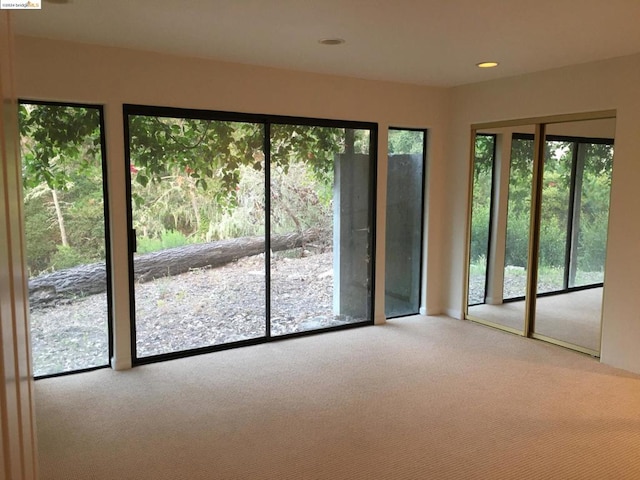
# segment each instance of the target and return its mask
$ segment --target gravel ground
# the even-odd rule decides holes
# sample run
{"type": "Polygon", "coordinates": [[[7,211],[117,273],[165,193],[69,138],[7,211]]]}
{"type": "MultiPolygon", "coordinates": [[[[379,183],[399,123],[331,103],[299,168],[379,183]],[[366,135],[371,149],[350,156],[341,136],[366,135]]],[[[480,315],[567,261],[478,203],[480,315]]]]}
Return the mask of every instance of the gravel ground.
{"type": "MultiPolygon", "coordinates": [[[[264,257],[259,254],[219,268],[195,270],[185,274],[136,285],[136,303],[137,355],[141,357],[261,337],[265,335],[264,257]]],[[[106,293],[79,299],[52,307],[38,308],[31,311],[32,348],[35,375],[44,375],[108,364],[107,302],[106,293]]],[[[333,277],[331,252],[313,254],[301,257],[299,251],[275,253],[272,258],[272,283],[271,312],[272,336],[317,329],[365,320],[333,315],[333,277]]],[[[525,275],[514,275],[507,278],[505,298],[524,294],[525,275]]],[[[470,304],[483,302],[484,275],[474,275],[470,282],[470,304]]]]}
{"type": "MultiPolygon", "coordinates": [[[[511,267],[518,270],[511,270],[507,269],[504,284],[503,298],[513,298],[525,295],[526,289],[526,271],[517,267],[511,267]]],[[[469,305],[484,303],[485,275],[471,275],[469,286],[469,305]]],[[[550,292],[562,289],[562,282],[556,274],[553,278],[547,278],[543,277],[539,278],[538,287],[538,293],[550,292]]],[[[602,273],[598,272],[580,272],[579,278],[575,279],[583,284],[596,283],[602,283],[602,273]]]]}
{"type": "MultiPolygon", "coordinates": [[[[264,259],[261,255],[246,258],[219,268],[195,270],[185,274],[136,285],[136,306],[137,352],[139,357],[183,350],[265,336],[264,259]]],[[[53,307],[34,309],[31,313],[33,355],[35,375],[42,375],[108,364],[108,341],[106,319],[106,294],[91,296],[53,307]]],[[[300,252],[275,253],[272,259],[272,336],[345,324],[365,320],[333,315],[333,294],[332,254],[328,252],[300,257],[300,252]]]]}

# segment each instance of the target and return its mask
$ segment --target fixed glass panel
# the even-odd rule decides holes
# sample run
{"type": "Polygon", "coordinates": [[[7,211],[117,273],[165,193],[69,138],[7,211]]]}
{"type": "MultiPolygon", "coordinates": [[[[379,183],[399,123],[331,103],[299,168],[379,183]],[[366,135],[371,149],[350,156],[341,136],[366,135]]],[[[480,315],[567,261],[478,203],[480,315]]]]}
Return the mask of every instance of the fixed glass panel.
{"type": "Polygon", "coordinates": [[[30,320],[34,376],[42,376],[109,365],[109,310],[106,259],[105,212],[101,109],[97,107],[22,102],[19,109],[24,197],[26,256],[29,279],[30,320]]]}
{"type": "Polygon", "coordinates": [[[606,120],[577,122],[549,125],[546,143],[545,174],[542,195],[542,215],[540,238],[538,297],[536,304],[534,333],[593,352],[598,353],[600,348],[600,330],[602,302],[602,290],[613,157],[613,143],[615,120],[606,120]],[[549,271],[563,270],[564,282],[549,280],[549,271]],[[546,228],[555,229],[554,233],[545,235],[545,221],[549,222],[546,228]],[[545,210],[554,212],[544,217],[545,210]],[[541,296],[546,291],[554,294],[541,296]]]}
{"type": "Polygon", "coordinates": [[[365,129],[352,129],[299,125],[271,124],[270,202],[271,262],[270,278],[271,334],[275,336],[370,321],[371,287],[371,178],[370,131],[365,129]]]}
{"type": "Polygon", "coordinates": [[[262,124],[174,117],[128,115],[132,228],[135,232],[136,251],[133,260],[135,315],[135,342],[137,358],[189,350],[266,336],[265,203],[265,183],[264,128],[262,124]]]}
{"type": "Polygon", "coordinates": [[[390,129],[388,145],[387,206],[386,224],[385,281],[385,316],[389,318],[420,313],[420,286],[421,264],[424,173],[426,131],[390,129]]]}
{"type": "Polygon", "coordinates": [[[487,282],[487,264],[490,253],[491,215],[495,153],[496,145],[496,135],[479,133],[475,139],[471,216],[470,258],[469,271],[468,305],[476,305],[485,303],[487,282]]]}
{"type": "Polygon", "coordinates": [[[538,294],[561,290],[566,288],[565,281],[568,270],[568,247],[570,240],[570,226],[568,222],[572,213],[571,200],[572,165],[575,153],[575,144],[568,140],[546,140],[545,145],[545,152],[541,198],[541,210],[538,265],[538,281],[537,290],[538,294]]]}

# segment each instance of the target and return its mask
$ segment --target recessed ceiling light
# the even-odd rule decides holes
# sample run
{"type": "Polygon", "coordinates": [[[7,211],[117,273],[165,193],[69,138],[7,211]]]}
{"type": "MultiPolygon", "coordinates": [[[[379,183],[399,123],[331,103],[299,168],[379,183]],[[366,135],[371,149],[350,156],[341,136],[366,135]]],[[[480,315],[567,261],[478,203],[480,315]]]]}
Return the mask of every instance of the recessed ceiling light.
{"type": "Polygon", "coordinates": [[[327,39],[322,39],[317,42],[323,45],[328,45],[330,46],[344,44],[346,40],[339,38],[325,38],[327,39]]]}
{"type": "Polygon", "coordinates": [[[489,61],[485,62],[481,62],[476,64],[477,67],[482,68],[491,68],[496,67],[500,64],[498,62],[492,61],[489,61]]]}

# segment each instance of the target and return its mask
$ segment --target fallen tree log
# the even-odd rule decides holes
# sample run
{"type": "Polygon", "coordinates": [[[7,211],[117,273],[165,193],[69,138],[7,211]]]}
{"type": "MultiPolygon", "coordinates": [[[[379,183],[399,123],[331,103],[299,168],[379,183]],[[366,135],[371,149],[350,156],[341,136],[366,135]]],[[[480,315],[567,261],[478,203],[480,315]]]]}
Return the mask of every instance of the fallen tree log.
{"type": "MultiPolygon", "coordinates": [[[[194,269],[218,267],[236,261],[241,258],[264,253],[265,247],[264,237],[243,237],[239,238],[183,246],[134,256],[134,280],[138,282],[146,282],[159,278],[181,274],[194,269]]],[[[31,306],[43,306],[66,299],[102,293],[106,290],[106,267],[104,261],[70,268],[39,276],[29,280],[29,298],[31,306]]],[[[282,251],[297,248],[318,240],[323,237],[323,231],[315,229],[311,229],[303,232],[280,235],[272,235],[270,245],[272,251],[282,251]]]]}

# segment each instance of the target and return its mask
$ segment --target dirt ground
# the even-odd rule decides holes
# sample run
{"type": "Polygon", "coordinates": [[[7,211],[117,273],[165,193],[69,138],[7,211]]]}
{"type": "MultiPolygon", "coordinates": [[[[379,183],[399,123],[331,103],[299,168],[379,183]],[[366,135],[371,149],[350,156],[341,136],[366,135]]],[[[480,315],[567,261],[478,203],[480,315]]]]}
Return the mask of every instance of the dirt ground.
{"type": "MultiPolygon", "coordinates": [[[[178,351],[265,336],[265,260],[263,255],[257,255],[214,269],[199,269],[183,274],[136,285],[136,347],[138,357],[178,351]]],[[[108,364],[107,301],[105,293],[50,307],[31,310],[31,315],[34,368],[36,376],[108,364]]],[[[273,254],[271,258],[271,333],[277,335],[321,328],[364,320],[333,315],[333,257],[331,252],[301,255],[300,250],[273,254]]]]}

